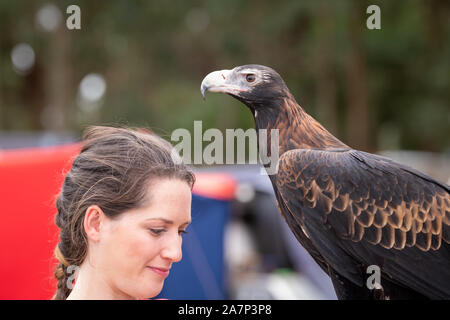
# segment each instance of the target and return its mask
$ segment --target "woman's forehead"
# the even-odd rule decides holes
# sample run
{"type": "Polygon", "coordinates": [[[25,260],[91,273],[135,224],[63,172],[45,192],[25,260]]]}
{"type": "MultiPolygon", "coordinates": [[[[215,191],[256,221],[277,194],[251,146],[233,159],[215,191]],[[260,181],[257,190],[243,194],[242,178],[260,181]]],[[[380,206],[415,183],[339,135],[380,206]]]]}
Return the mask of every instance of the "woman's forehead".
{"type": "Polygon", "coordinates": [[[163,222],[183,223],[190,220],[191,202],[191,190],[188,184],[182,180],[170,179],[166,179],[151,184],[148,188],[148,192],[147,199],[142,207],[128,211],[130,213],[134,214],[136,219],[143,220],[156,220],[158,219],[163,222]]]}

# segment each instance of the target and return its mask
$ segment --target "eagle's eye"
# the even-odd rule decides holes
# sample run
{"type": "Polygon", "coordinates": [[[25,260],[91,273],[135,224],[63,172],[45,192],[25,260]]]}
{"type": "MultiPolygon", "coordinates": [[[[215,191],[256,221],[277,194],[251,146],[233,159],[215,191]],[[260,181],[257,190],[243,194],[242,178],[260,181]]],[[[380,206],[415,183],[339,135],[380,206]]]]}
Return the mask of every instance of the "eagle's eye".
{"type": "Polygon", "coordinates": [[[256,78],[254,74],[247,74],[246,77],[246,81],[252,83],[250,82],[254,82],[256,78]]]}

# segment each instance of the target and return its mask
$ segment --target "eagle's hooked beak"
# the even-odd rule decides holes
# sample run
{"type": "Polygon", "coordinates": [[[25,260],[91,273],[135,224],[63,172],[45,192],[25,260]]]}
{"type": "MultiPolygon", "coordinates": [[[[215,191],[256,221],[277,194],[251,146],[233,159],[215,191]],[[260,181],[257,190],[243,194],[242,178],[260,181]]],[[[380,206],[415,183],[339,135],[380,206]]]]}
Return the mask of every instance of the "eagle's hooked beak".
{"type": "Polygon", "coordinates": [[[201,84],[201,92],[203,99],[205,99],[205,95],[207,91],[213,92],[232,93],[234,90],[233,86],[229,80],[231,74],[233,70],[221,70],[219,71],[215,71],[208,74],[203,80],[201,84]]]}

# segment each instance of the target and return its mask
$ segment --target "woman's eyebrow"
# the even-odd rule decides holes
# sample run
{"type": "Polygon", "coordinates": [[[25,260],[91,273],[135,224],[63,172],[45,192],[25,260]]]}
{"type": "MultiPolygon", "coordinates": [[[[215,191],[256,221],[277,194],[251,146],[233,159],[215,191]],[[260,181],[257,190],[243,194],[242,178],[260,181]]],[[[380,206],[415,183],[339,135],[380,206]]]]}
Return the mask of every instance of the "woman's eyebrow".
{"type": "Polygon", "coordinates": [[[167,224],[173,224],[173,221],[163,218],[159,217],[157,218],[151,218],[144,220],[147,221],[154,220],[158,220],[162,221],[167,224]]]}
{"type": "MultiPolygon", "coordinates": [[[[158,220],[159,220],[165,223],[170,225],[175,223],[171,220],[169,220],[165,218],[159,217],[155,218],[150,218],[145,220],[145,221],[158,220]]],[[[182,224],[182,226],[187,225],[189,225],[191,222],[191,220],[189,220],[182,224]]]]}

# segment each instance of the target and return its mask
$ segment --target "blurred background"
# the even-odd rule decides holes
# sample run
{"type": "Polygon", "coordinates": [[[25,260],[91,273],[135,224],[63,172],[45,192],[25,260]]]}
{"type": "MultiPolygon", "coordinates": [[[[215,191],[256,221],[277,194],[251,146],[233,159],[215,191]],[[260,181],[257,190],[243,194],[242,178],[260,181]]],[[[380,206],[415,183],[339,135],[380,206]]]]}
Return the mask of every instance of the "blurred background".
{"type": "MultiPolygon", "coordinates": [[[[123,125],[149,128],[169,140],[171,132],[178,127],[193,130],[193,120],[203,120],[203,129],[252,128],[254,124],[249,112],[238,101],[223,95],[209,95],[206,102],[202,101],[199,88],[202,79],[209,72],[251,63],[267,65],[278,71],[302,107],[348,145],[361,150],[380,153],[410,165],[448,183],[450,175],[450,3],[446,0],[370,1],[359,0],[323,1],[218,1],[39,1],[7,0],[0,3],[0,171],[7,172],[9,167],[1,164],[8,152],[26,148],[43,148],[79,142],[81,132],[90,124],[123,125]],[[381,8],[381,30],[368,30],[366,8],[374,3],[381,8]],[[68,30],[67,23],[72,14],[65,11],[74,3],[81,9],[80,30],[68,30]]],[[[223,220],[223,271],[219,295],[193,295],[192,298],[264,298],[331,299],[335,297],[328,280],[295,242],[279,217],[267,177],[258,177],[258,167],[196,167],[196,171],[223,172],[236,181],[236,195],[229,198],[228,218],[223,220]]],[[[7,203],[6,191],[9,187],[4,174],[0,184],[1,203],[7,203]]],[[[13,214],[3,206],[0,215],[13,214]]]]}

